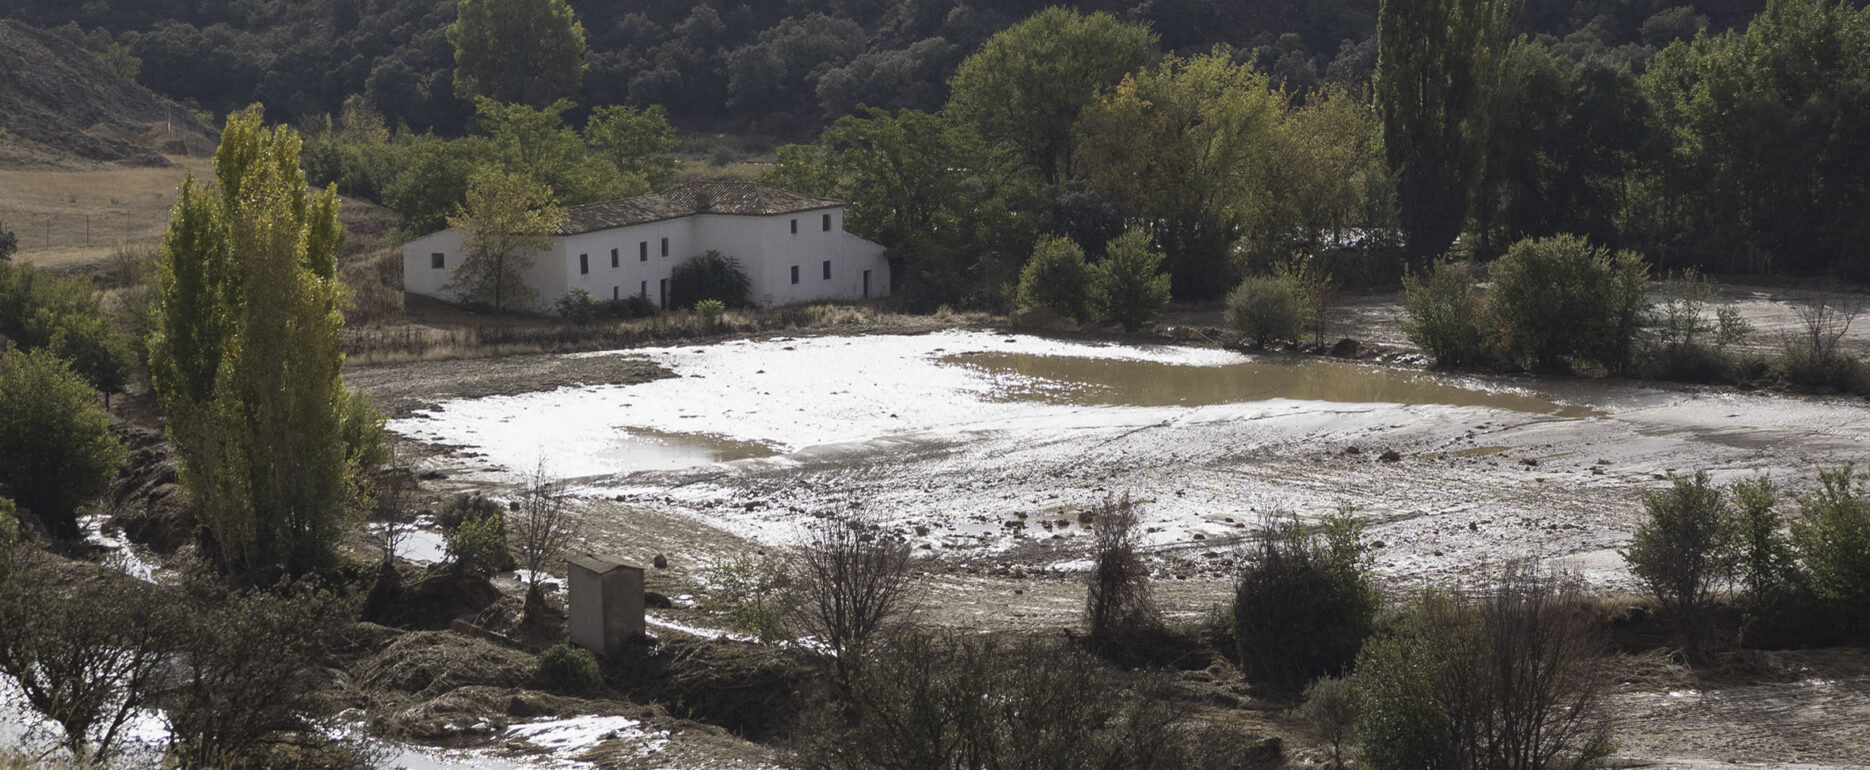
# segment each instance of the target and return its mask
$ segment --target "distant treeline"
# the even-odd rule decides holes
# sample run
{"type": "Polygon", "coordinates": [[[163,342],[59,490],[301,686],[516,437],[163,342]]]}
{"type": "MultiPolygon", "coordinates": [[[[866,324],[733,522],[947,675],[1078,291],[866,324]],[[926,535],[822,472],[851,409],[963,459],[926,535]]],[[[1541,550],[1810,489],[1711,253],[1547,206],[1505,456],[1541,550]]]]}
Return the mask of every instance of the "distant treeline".
{"type": "MultiPolygon", "coordinates": [[[[1221,44],[1284,87],[1309,88],[1329,80],[1366,81],[1375,67],[1378,0],[1094,0],[1068,3],[1043,0],[794,0],[783,3],[571,0],[589,41],[580,105],[665,105],[676,125],[805,139],[862,104],[887,109],[935,110],[947,102],[949,77],[987,38],[1049,5],[1109,13],[1121,21],[1149,24],[1167,53],[1206,53],[1221,44]]],[[[98,51],[127,51],[142,62],[136,79],[153,89],[221,115],[259,101],[271,119],[291,123],[339,111],[346,97],[362,93],[393,124],[452,136],[467,133],[476,110],[454,87],[455,52],[444,31],[456,19],[458,0],[0,0],[0,15],[63,31],[98,51]]],[[[1561,57],[1607,59],[1639,68],[1668,42],[1745,23],[1764,6],[1764,0],[1526,0],[1518,31],[1543,38],[1561,57]]]]}

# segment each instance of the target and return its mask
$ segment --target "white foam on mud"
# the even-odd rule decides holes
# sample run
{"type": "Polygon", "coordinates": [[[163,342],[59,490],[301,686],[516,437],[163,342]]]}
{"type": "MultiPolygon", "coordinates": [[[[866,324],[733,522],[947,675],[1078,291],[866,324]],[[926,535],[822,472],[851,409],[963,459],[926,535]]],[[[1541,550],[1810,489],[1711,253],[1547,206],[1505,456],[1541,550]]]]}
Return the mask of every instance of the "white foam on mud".
{"type": "MultiPolygon", "coordinates": [[[[391,423],[391,429],[422,441],[469,447],[515,478],[543,458],[559,475],[577,477],[628,472],[624,459],[657,436],[694,435],[769,445],[782,454],[812,447],[857,443],[906,433],[956,433],[1013,427],[1033,420],[1070,428],[1072,415],[1105,414],[1113,409],[996,401],[991,397],[1009,384],[970,368],[939,363],[942,356],[986,352],[1146,361],[1191,366],[1219,366],[1248,360],[1240,354],[1212,349],[1087,344],[967,331],[953,331],[917,336],[832,337],[733,342],[702,348],[632,349],[628,354],[646,356],[675,372],[677,377],[633,385],[595,387],[447,402],[437,409],[391,423]]],[[[706,464],[709,458],[671,446],[674,466],[706,464]]],[[[1089,424],[1109,425],[1109,416],[1097,416],[1089,424]]]]}

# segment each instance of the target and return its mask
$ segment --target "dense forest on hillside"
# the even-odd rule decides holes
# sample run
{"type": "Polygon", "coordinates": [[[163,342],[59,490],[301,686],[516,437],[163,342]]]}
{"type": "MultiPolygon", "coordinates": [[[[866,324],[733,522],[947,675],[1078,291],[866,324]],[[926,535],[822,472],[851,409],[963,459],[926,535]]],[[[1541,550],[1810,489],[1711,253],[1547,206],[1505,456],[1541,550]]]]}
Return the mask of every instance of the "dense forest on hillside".
{"type": "MultiPolygon", "coordinates": [[[[948,77],[987,37],[1052,4],[1150,25],[1165,52],[1193,54],[1224,46],[1286,87],[1309,88],[1331,79],[1367,80],[1375,65],[1377,0],[1274,0],[1246,3],[1217,0],[1006,0],[794,0],[778,3],[571,0],[589,41],[581,105],[665,105],[676,125],[804,139],[861,105],[936,110],[946,101],[948,77]]],[[[63,31],[99,51],[118,47],[142,62],[136,79],[159,92],[222,114],[258,101],[271,119],[289,123],[339,111],[347,96],[362,93],[392,124],[457,136],[468,130],[475,108],[453,89],[454,50],[444,32],[456,19],[458,0],[3,0],[0,15],[63,31]]],[[[1519,21],[1521,32],[1544,39],[1563,57],[1604,57],[1639,69],[1660,48],[1705,28],[1718,31],[1743,24],[1764,6],[1763,0],[1527,0],[1519,21]]]]}

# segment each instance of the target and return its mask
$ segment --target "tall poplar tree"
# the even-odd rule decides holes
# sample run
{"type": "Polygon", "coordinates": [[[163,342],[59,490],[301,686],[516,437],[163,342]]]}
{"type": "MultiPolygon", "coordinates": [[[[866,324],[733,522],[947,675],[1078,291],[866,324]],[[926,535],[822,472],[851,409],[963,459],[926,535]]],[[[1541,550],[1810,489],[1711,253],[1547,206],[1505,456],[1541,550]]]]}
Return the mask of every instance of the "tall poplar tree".
{"type": "Polygon", "coordinates": [[[160,253],[160,322],[150,344],[152,379],[183,462],[182,478],[227,570],[261,575],[280,568],[299,575],[325,565],[347,514],[345,502],[365,453],[345,444],[346,419],[377,421],[369,410],[355,410],[340,377],[342,315],[336,257],[342,236],[335,189],[310,193],[299,163],[300,138],[286,127],[264,128],[262,112],[254,108],[230,116],[215,156],[215,180],[209,185],[186,179],[160,253]]]}
{"type": "Polygon", "coordinates": [[[1419,265],[1445,251],[1462,231],[1472,191],[1479,178],[1487,131],[1488,107],[1520,5],[1519,0],[1382,0],[1378,18],[1378,61],[1375,76],[1375,98],[1384,130],[1385,153],[1391,168],[1397,172],[1405,254],[1419,265]]]}

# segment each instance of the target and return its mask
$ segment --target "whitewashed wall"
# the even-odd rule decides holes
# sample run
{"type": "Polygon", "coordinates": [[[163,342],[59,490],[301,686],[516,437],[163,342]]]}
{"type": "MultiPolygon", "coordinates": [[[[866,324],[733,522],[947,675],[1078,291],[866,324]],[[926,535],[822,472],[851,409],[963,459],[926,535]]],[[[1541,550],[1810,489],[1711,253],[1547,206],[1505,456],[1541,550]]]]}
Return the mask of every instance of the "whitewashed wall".
{"type": "MultiPolygon", "coordinates": [[[[536,293],[529,309],[544,312],[573,288],[582,288],[599,301],[645,293],[652,302],[665,305],[668,280],[675,264],[711,249],[737,259],[752,279],[752,300],[766,306],[830,299],[855,300],[865,297],[864,271],[870,271],[869,298],[887,296],[891,280],[883,247],[844,232],[842,207],[774,216],[698,215],[558,238],[551,249],[534,257],[525,277],[536,293]],[[832,215],[831,231],[823,230],[823,215],[832,215]],[[791,282],[792,267],[799,267],[799,283],[791,282]],[[824,278],[824,262],[831,262],[831,279],[824,278]],[[580,270],[580,255],[586,257],[586,270],[580,270]],[[792,220],[798,221],[798,233],[792,233],[792,220]],[[612,250],[618,255],[613,267],[612,250]]],[[[463,236],[452,228],[404,244],[404,290],[457,302],[459,296],[443,290],[463,256],[463,236]],[[444,269],[431,269],[432,253],[444,253],[444,269]]]]}

